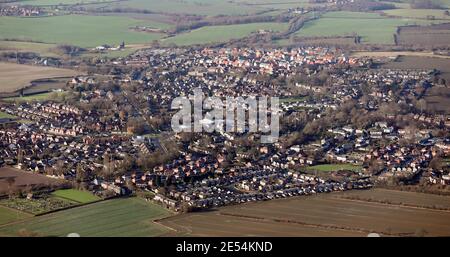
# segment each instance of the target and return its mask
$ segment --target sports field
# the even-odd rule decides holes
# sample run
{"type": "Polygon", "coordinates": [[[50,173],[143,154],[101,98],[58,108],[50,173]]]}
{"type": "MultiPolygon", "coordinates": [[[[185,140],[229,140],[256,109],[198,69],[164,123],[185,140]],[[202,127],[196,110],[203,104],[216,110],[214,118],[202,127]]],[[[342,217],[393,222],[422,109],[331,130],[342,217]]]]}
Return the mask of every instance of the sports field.
{"type": "Polygon", "coordinates": [[[168,44],[173,43],[177,45],[188,45],[197,44],[212,43],[223,42],[227,41],[231,39],[235,39],[242,38],[260,30],[265,30],[282,31],[288,28],[288,23],[249,23],[247,24],[232,25],[214,26],[210,26],[204,27],[169,38],[162,41],[164,44],[168,44]]]}
{"type": "Polygon", "coordinates": [[[80,203],[87,203],[95,201],[100,200],[100,198],[87,191],[83,191],[74,189],[65,189],[61,190],[58,190],[52,193],[52,195],[58,197],[74,201],[80,203]]]}
{"type": "Polygon", "coordinates": [[[0,17],[0,39],[13,39],[19,41],[30,41],[59,44],[69,44],[84,47],[93,47],[104,44],[117,45],[123,41],[127,44],[134,43],[148,43],[160,38],[165,34],[159,33],[147,33],[132,31],[129,27],[140,26],[148,26],[158,28],[166,28],[170,25],[163,23],[138,20],[126,17],[112,16],[65,15],[61,16],[32,18],[6,17],[0,17]]]}
{"type": "Polygon", "coordinates": [[[149,203],[139,198],[122,198],[99,202],[54,213],[32,218],[20,223],[0,227],[0,235],[17,235],[18,231],[25,229],[37,233],[42,236],[65,236],[70,233],[77,233],[83,236],[158,236],[171,231],[160,224],[153,223],[154,219],[170,215],[170,212],[160,206],[149,203]]]}

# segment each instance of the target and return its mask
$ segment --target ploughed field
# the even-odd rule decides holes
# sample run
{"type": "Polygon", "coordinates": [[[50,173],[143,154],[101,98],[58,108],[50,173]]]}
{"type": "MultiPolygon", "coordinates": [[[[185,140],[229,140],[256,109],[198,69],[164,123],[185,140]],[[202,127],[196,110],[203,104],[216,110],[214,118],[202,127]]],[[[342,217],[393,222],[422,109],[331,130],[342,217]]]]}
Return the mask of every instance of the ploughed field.
{"type": "Polygon", "coordinates": [[[397,44],[410,45],[422,46],[437,47],[442,47],[450,45],[450,23],[445,24],[441,24],[426,26],[416,26],[400,27],[397,31],[397,44]]]}
{"type": "Polygon", "coordinates": [[[62,77],[69,77],[77,75],[77,72],[72,70],[38,66],[25,65],[10,63],[0,63],[0,93],[13,92],[19,89],[29,86],[31,82],[37,80],[42,79],[62,77]]]}
{"type": "Polygon", "coordinates": [[[450,197],[448,196],[435,195],[424,193],[414,193],[406,191],[402,191],[383,189],[374,189],[376,190],[354,191],[348,191],[343,193],[338,196],[340,197],[350,199],[371,201],[376,202],[384,203],[394,205],[403,205],[421,208],[433,208],[450,209],[450,197]]]}
{"type": "Polygon", "coordinates": [[[177,216],[162,220],[162,224],[169,226],[184,234],[195,236],[350,236],[365,236],[371,232],[394,236],[415,236],[419,235],[434,236],[450,236],[450,211],[427,208],[420,208],[415,206],[432,206],[438,203],[447,205],[450,198],[411,192],[392,191],[375,189],[368,191],[353,191],[352,194],[362,193],[366,196],[374,195],[374,197],[392,199],[393,203],[397,201],[408,202],[412,206],[405,206],[397,204],[388,204],[378,202],[360,201],[341,198],[347,193],[333,193],[314,196],[298,197],[225,207],[218,210],[177,216]]]}

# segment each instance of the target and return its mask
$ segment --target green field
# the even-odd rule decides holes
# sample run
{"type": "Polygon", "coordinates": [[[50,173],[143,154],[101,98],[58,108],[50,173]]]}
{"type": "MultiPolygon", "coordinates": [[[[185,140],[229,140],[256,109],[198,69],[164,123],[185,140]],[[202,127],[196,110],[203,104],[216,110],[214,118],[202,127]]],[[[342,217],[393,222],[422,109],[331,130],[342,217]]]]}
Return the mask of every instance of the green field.
{"type": "Polygon", "coordinates": [[[323,164],[319,165],[311,166],[307,167],[307,170],[314,171],[333,172],[331,171],[347,170],[356,171],[361,170],[361,166],[357,165],[347,164],[323,164]]]}
{"type": "Polygon", "coordinates": [[[59,44],[69,44],[84,47],[93,47],[104,44],[117,45],[123,41],[127,44],[138,43],[149,43],[165,35],[161,33],[154,33],[134,32],[128,28],[135,26],[149,26],[163,29],[169,27],[169,24],[154,22],[137,20],[126,17],[110,16],[65,15],[61,16],[33,18],[5,17],[0,17],[0,39],[14,39],[18,41],[30,41],[59,44]]]}
{"type": "Polygon", "coordinates": [[[422,25],[430,24],[432,22],[425,20],[403,19],[387,19],[372,13],[352,13],[347,17],[348,12],[331,12],[325,14],[319,19],[311,21],[305,24],[304,27],[294,34],[296,36],[308,37],[321,36],[338,36],[351,35],[352,33],[356,33],[362,37],[362,43],[387,44],[393,44],[393,36],[398,26],[415,24],[422,25]]]}
{"type": "MultiPolygon", "coordinates": [[[[121,1],[109,4],[108,7],[112,9],[117,8],[130,8],[142,10],[148,10],[153,12],[168,13],[190,14],[214,16],[217,15],[238,15],[253,14],[261,11],[268,10],[268,8],[257,6],[240,5],[231,1],[221,0],[182,0],[184,1],[176,0],[130,0],[126,1],[121,1]]],[[[99,4],[95,5],[86,5],[87,8],[94,8],[104,6],[104,4],[99,4]]]]}
{"type": "Polygon", "coordinates": [[[37,43],[31,42],[9,41],[0,41],[0,53],[3,51],[9,51],[30,52],[34,52],[44,56],[59,56],[51,50],[53,48],[57,46],[55,44],[37,43]]]}
{"type": "MultiPolygon", "coordinates": [[[[448,8],[450,8],[450,0],[432,0],[432,1],[437,3],[441,5],[440,6],[448,8]]],[[[412,0],[400,0],[401,4],[405,4],[403,5],[410,7],[410,2],[411,4],[412,0]]],[[[396,2],[395,4],[397,4],[396,2]]]]}
{"type": "Polygon", "coordinates": [[[95,201],[100,200],[100,198],[87,191],[83,191],[74,189],[64,189],[62,190],[58,190],[52,193],[52,196],[61,197],[59,198],[67,199],[80,203],[87,203],[95,201]]]}
{"type": "Polygon", "coordinates": [[[95,3],[108,2],[108,0],[22,0],[20,4],[38,6],[57,5],[69,5],[80,4],[95,3]]]}
{"type": "Polygon", "coordinates": [[[31,215],[25,213],[1,206],[0,207],[0,225],[16,221],[29,217],[31,217],[31,215]]]}
{"type": "Polygon", "coordinates": [[[3,118],[17,118],[14,116],[4,112],[0,112],[0,119],[3,118]]]}
{"type": "Polygon", "coordinates": [[[66,92],[45,92],[47,93],[42,93],[36,94],[20,97],[12,97],[4,98],[1,100],[8,101],[28,102],[33,101],[44,101],[49,100],[51,99],[56,101],[58,97],[62,97],[68,93],[66,92]]]}
{"type": "Polygon", "coordinates": [[[290,103],[304,101],[306,97],[300,96],[292,96],[294,97],[280,98],[279,101],[281,103],[290,103]]]}
{"type": "Polygon", "coordinates": [[[255,32],[261,29],[277,31],[282,31],[288,28],[288,23],[250,23],[248,24],[231,25],[215,26],[209,26],[200,28],[189,32],[183,33],[173,37],[166,39],[162,40],[163,44],[168,44],[173,43],[177,45],[186,45],[199,44],[210,43],[225,42],[231,39],[237,39],[242,38],[249,35],[253,32],[255,32]]]}
{"type": "Polygon", "coordinates": [[[170,212],[159,206],[146,202],[140,198],[123,198],[119,199],[109,200],[70,209],[42,216],[36,217],[20,223],[0,227],[0,235],[17,235],[18,231],[25,229],[37,233],[42,236],[65,236],[70,233],[77,233],[83,236],[158,236],[170,231],[159,224],[155,224],[152,220],[170,215],[170,212]]]}
{"type": "Polygon", "coordinates": [[[393,10],[388,10],[382,11],[385,13],[389,15],[404,17],[411,18],[417,18],[426,19],[428,15],[434,16],[436,20],[437,19],[443,19],[450,20],[450,16],[444,15],[445,10],[429,9],[391,9],[393,10]]]}

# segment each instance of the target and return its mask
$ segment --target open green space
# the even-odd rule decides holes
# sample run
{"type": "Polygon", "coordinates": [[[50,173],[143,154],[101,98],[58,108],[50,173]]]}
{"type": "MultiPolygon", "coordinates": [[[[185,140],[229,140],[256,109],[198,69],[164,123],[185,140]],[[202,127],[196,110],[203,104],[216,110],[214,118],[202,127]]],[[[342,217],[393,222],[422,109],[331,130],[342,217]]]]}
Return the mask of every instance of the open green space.
{"type": "Polygon", "coordinates": [[[293,35],[298,36],[306,37],[325,36],[340,36],[351,35],[355,33],[362,37],[362,43],[385,44],[393,44],[393,36],[398,26],[409,25],[426,25],[431,23],[433,21],[413,19],[396,19],[384,18],[373,13],[351,13],[349,17],[347,12],[332,12],[324,14],[321,18],[306,23],[306,25],[293,35]]]}
{"type": "Polygon", "coordinates": [[[168,44],[173,43],[177,45],[184,45],[201,44],[210,43],[225,42],[231,39],[237,39],[245,37],[259,30],[263,30],[282,31],[288,28],[288,23],[249,23],[247,24],[232,25],[210,26],[204,27],[184,33],[178,35],[173,37],[162,40],[163,44],[168,44]]]}
{"type": "Polygon", "coordinates": [[[29,217],[31,217],[32,216],[28,214],[20,211],[11,209],[6,207],[0,206],[0,225],[16,221],[29,217]]]}
{"type": "Polygon", "coordinates": [[[13,39],[19,41],[29,41],[59,44],[69,44],[84,47],[93,47],[104,44],[117,45],[123,41],[127,44],[136,43],[148,43],[158,39],[165,35],[161,33],[155,33],[135,32],[129,28],[136,26],[146,26],[164,29],[168,27],[168,24],[156,22],[138,20],[126,17],[112,16],[67,15],[62,16],[31,18],[9,17],[0,17],[0,39],[13,39]]]}
{"type": "Polygon", "coordinates": [[[80,4],[97,3],[108,2],[111,0],[21,0],[20,3],[24,5],[41,6],[45,6],[64,5],[71,5],[80,4]]]}
{"type": "MultiPolygon", "coordinates": [[[[142,10],[146,10],[154,12],[167,13],[189,14],[213,16],[218,15],[238,15],[253,14],[270,9],[258,6],[242,5],[232,1],[218,0],[166,0],[162,1],[158,0],[129,0],[127,1],[119,1],[108,4],[107,8],[114,9],[124,9],[129,8],[142,10]]],[[[105,4],[95,4],[93,5],[86,5],[87,8],[97,8],[105,4]]]]}
{"type": "Polygon", "coordinates": [[[4,112],[0,112],[0,119],[5,118],[17,118],[14,116],[4,112]]]}
{"type": "Polygon", "coordinates": [[[322,164],[320,165],[316,165],[307,167],[307,170],[314,171],[332,172],[333,171],[347,170],[356,171],[361,170],[362,167],[358,165],[346,164],[322,164]]]}
{"type": "Polygon", "coordinates": [[[57,190],[52,193],[53,196],[59,197],[64,199],[68,199],[76,202],[83,203],[87,203],[95,201],[100,200],[100,198],[87,191],[83,191],[74,189],[64,189],[60,190],[57,190]]]}
{"type": "Polygon", "coordinates": [[[445,10],[429,9],[393,9],[391,10],[386,10],[382,12],[387,13],[385,14],[396,16],[408,18],[417,18],[426,19],[430,16],[434,17],[436,19],[443,19],[450,20],[450,16],[444,14],[445,10]]]}
{"type": "Polygon", "coordinates": [[[164,217],[170,215],[170,212],[159,206],[145,201],[139,198],[123,198],[99,202],[33,218],[20,223],[0,227],[0,235],[17,235],[19,231],[25,229],[43,236],[65,236],[70,233],[77,233],[83,236],[158,236],[170,231],[165,227],[153,222],[154,219],[164,217]]]}
{"type": "Polygon", "coordinates": [[[39,43],[30,42],[12,41],[0,41],[0,53],[4,51],[7,52],[17,51],[18,52],[34,52],[43,56],[49,56],[53,57],[58,56],[54,51],[53,53],[52,49],[57,46],[55,44],[39,43]]]}
{"type": "Polygon", "coordinates": [[[292,96],[294,97],[280,98],[279,101],[281,103],[290,103],[304,101],[306,97],[302,96],[292,96]]]}
{"type": "Polygon", "coordinates": [[[63,98],[67,93],[68,92],[47,92],[45,93],[41,93],[25,96],[12,97],[4,98],[1,100],[8,101],[26,102],[37,101],[44,101],[52,99],[54,101],[58,101],[59,98],[63,98]]]}

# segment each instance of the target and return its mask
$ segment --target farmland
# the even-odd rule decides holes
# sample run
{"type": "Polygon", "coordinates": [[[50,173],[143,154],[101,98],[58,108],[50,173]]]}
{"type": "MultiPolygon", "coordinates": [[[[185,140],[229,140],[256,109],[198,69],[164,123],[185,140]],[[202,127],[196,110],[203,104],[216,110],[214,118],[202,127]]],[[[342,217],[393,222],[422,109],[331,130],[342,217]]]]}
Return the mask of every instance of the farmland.
{"type": "Polygon", "coordinates": [[[251,23],[247,24],[231,25],[216,26],[212,26],[204,27],[188,32],[163,40],[163,44],[168,44],[173,43],[177,45],[187,45],[209,43],[225,42],[231,39],[236,39],[244,37],[248,35],[261,29],[265,30],[282,31],[288,28],[288,25],[284,23],[251,23]]]}
{"type": "Polygon", "coordinates": [[[16,221],[29,217],[31,217],[31,215],[27,214],[26,213],[11,209],[6,207],[0,206],[0,225],[16,221]]]}
{"type": "Polygon", "coordinates": [[[61,198],[66,199],[80,203],[87,203],[95,201],[100,200],[100,198],[87,191],[83,191],[74,189],[61,189],[63,190],[58,190],[52,193],[52,197],[53,196],[61,198]]]}
{"type": "Polygon", "coordinates": [[[450,197],[446,196],[435,195],[422,193],[414,193],[406,191],[397,191],[385,189],[379,189],[364,191],[350,191],[343,193],[340,197],[347,198],[351,198],[356,195],[360,199],[364,199],[381,202],[387,202],[390,204],[404,204],[414,206],[421,206],[429,208],[450,208],[450,197]]]}
{"type": "Polygon", "coordinates": [[[0,227],[0,235],[7,235],[14,236],[22,229],[35,232],[43,236],[64,236],[70,233],[76,232],[82,236],[156,236],[163,235],[171,230],[153,222],[154,219],[164,217],[171,214],[164,208],[146,202],[139,198],[118,199],[109,200],[87,205],[33,218],[21,223],[0,227]]]}
{"type": "Polygon", "coordinates": [[[41,93],[24,96],[3,98],[2,100],[5,101],[25,102],[38,101],[43,101],[51,99],[56,102],[58,102],[59,98],[63,98],[66,94],[66,92],[48,92],[44,93],[41,93]]]}
{"type": "Polygon", "coordinates": [[[393,36],[398,26],[418,24],[418,25],[431,23],[430,21],[409,19],[391,19],[383,17],[373,13],[363,13],[331,12],[324,15],[320,18],[306,23],[306,25],[293,35],[297,36],[306,37],[329,36],[340,36],[349,35],[355,33],[362,37],[362,43],[385,44],[393,44],[393,36]]]}
{"type": "Polygon", "coordinates": [[[0,41],[0,53],[5,52],[17,51],[18,52],[33,52],[39,54],[43,56],[53,56],[51,57],[58,56],[58,55],[51,50],[57,45],[53,44],[39,43],[31,42],[9,41],[0,41]]]}
{"type": "Polygon", "coordinates": [[[201,236],[205,237],[214,236],[242,236],[246,237],[259,236],[271,236],[275,237],[290,236],[312,236],[310,237],[330,236],[334,237],[341,236],[366,236],[366,234],[356,231],[337,231],[326,228],[319,228],[312,226],[306,226],[298,224],[288,223],[282,223],[274,221],[261,219],[255,219],[229,215],[222,215],[219,210],[206,213],[201,213],[185,214],[179,215],[162,220],[161,224],[177,230],[177,234],[185,236],[201,236]]]}
{"type": "MultiPolygon", "coordinates": [[[[215,0],[184,0],[186,1],[168,0],[163,1],[155,0],[131,0],[127,1],[120,1],[108,4],[108,8],[115,9],[119,8],[126,9],[124,8],[146,10],[154,12],[169,13],[185,14],[206,15],[210,16],[219,15],[239,15],[252,14],[270,9],[261,7],[237,4],[231,1],[215,0]]],[[[97,8],[105,4],[95,4],[93,5],[86,5],[86,7],[93,8],[97,8]]]]}
{"type": "Polygon", "coordinates": [[[29,173],[30,172],[25,172],[17,169],[6,167],[2,167],[0,170],[0,195],[6,194],[9,189],[9,183],[7,182],[7,178],[15,178],[11,186],[11,187],[18,188],[25,188],[29,186],[50,185],[58,185],[62,182],[59,180],[53,179],[42,175],[29,173]]]}
{"type": "Polygon", "coordinates": [[[393,9],[389,10],[386,10],[382,12],[388,15],[397,16],[405,18],[416,18],[425,19],[430,16],[433,16],[435,20],[436,19],[449,20],[450,22],[450,16],[445,15],[444,12],[446,10],[426,9],[393,9]]]}
{"type": "MultiPolygon", "coordinates": [[[[415,235],[421,231],[430,236],[448,236],[450,232],[450,212],[394,205],[389,205],[373,202],[356,201],[340,198],[341,193],[332,193],[324,195],[301,197],[238,205],[221,208],[215,211],[177,216],[163,220],[162,223],[176,229],[181,233],[196,236],[236,236],[240,235],[253,236],[275,235],[296,236],[365,236],[371,232],[377,232],[382,234],[406,236],[415,235]]],[[[448,203],[450,198],[439,199],[412,192],[385,191],[376,189],[362,192],[369,196],[374,192],[375,197],[392,199],[396,201],[410,202],[422,205],[433,204],[437,201],[448,203]]]]}
{"type": "Polygon", "coordinates": [[[94,3],[109,2],[106,0],[23,0],[25,3],[25,1],[28,3],[27,4],[35,6],[42,6],[61,5],[72,5],[82,3],[86,4],[87,3],[94,3]]]}
{"type": "Polygon", "coordinates": [[[443,78],[450,79],[450,67],[448,64],[448,59],[444,58],[423,57],[421,56],[402,56],[398,58],[393,62],[389,62],[383,65],[383,68],[400,69],[412,69],[427,70],[436,69],[441,71],[443,78]]]}
{"type": "Polygon", "coordinates": [[[35,80],[47,78],[64,77],[69,77],[77,75],[77,72],[71,70],[46,67],[38,66],[24,65],[9,63],[0,63],[0,86],[1,84],[0,92],[13,92],[19,89],[29,86],[31,82],[35,80]]]}
{"type": "Polygon", "coordinates": [[[444,24],[424,26],[400,27],[397,33],[397,38],[398,44],[411,45],[416,45],[432,47],[447,47],[450,43],[450,24],[446,23],[448,24],[444,24]]]}
{"type": "Polygon", "coordinates": [[[18,41],[31,41],[58,44],[69,44],[84,47],[93,47],[104,44],[117,45],[124,41],[127,43],[141,43],[150,42],[160,38],[165,34],[159,33],[145,33],[132,31],[128,28],[135,26],[149,26],[157,28],[166,28],[170,25],[163,23],[137,20],[126,17],[110,16],[66,15],[62,16],[31,18],[7,17],[0,17],[0,23],[1,39],[14,39],[18,41]]]}

